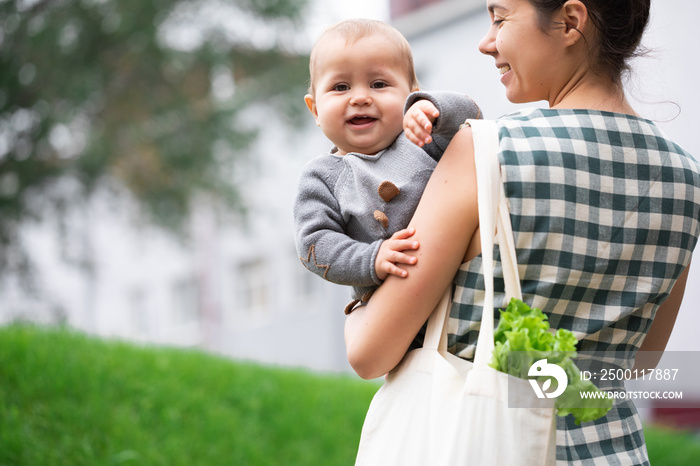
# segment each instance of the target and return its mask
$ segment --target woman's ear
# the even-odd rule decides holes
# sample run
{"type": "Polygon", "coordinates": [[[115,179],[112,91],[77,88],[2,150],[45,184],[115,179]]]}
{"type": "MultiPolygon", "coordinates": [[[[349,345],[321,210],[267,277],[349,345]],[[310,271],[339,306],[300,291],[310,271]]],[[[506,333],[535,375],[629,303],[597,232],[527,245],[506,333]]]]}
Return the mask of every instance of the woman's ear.
{"type": "Polygon", "coordinates": [[[304,98],[305,104],[316,120],[318,126],[318,113],[317,108],[314,97],[310,94],[306,94],[304,98]]]}
{"type": "Polygon", "coordinates": [[[561,21],[564,25],[564,29],[563,34],[566,45],[573,45],[583,38],[586,39],[590,37],[589,28],[589,18],[587,8],[584,3],[579,0],[569,0],[562,6],[561,13],[561,21]]]}

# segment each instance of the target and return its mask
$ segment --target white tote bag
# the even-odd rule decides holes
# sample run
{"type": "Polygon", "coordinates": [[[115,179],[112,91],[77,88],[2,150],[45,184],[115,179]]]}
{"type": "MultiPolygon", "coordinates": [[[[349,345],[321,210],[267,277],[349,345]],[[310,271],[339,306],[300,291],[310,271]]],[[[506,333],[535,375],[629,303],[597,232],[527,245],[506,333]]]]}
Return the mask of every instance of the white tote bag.
{"type": "Polygon", "coordinates": [[[498,241],[502,259],[507,296],[521,298],[512,230],[497,159],[498,137],[495,121],[469,120],[473,132],[477,173],[482,254],[486,290],[483,314],[474,363],[467,361],[447,352],[446,323],[451,302],[451,286],[429,318],[423,347],[409,352],[398,366],[389,373],[385,383],[374,396],[365,419],[355,466],[460,466],[465,465],[488,466],[535,466],[555,464],[556,436],[555,413],[552,400],[537,400],[539,408],[525,408],[512,406],[533,406],[535,394],[528,380],[515,378],[488,366],[494,347],[493,284],[493,256],[494,232],[498,230],[498,241]]]}

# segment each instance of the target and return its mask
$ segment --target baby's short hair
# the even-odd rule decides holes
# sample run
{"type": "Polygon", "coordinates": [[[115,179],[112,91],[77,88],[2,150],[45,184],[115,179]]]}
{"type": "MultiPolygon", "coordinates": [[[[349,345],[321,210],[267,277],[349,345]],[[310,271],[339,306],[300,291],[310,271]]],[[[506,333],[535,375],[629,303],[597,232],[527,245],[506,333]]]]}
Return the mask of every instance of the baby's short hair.
{"type": "Polygon", "coordinates": [[[329,27],[319,36],[312,49],[310,56],[309,70],[310,74],[310,83],[308,92],[313,96],[315,92],[315,84],[316,58],[318,46],[329,36],[336,35],[346,40],[346,43],[352,43],[364,37],[378,34],[382,35],[394,43],[405,64],[408,83],[411,89],[418,88],[419,84],[415,71],[413,56],[411,48],[405,37],[397,30],[385,22],[377,20],[367,19],[349,19],[334,24],[329,27]]]}

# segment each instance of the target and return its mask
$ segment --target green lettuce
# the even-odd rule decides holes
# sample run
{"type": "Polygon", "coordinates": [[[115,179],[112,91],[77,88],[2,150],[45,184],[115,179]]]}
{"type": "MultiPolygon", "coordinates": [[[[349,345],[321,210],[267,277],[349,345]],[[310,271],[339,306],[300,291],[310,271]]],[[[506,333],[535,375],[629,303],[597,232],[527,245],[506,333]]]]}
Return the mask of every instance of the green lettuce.
{"type": "Polygon", "coordinates": [[[570,330],[560,329],[551,333],[547,317],[540,309],[530,307],[520,300],[512,299],[506,309],[501,311],[499,324],[494,333],[495,347],[490,367],[517,377],[527,379],[530,367],[537,361],[545,358],[548,363],[560,366],[567,373],[568,384],[563,393],[556,398],[555,407],[559,416],[573,415],[576,423],[592,421],[604,416],[612,407],[613,401],[607,397],[583,399],[581,394],[585,392],[595,393],[600,391],[591,381],[582,379],[578,368],[572,359],[576,356],[577,339],[570,330]]]}

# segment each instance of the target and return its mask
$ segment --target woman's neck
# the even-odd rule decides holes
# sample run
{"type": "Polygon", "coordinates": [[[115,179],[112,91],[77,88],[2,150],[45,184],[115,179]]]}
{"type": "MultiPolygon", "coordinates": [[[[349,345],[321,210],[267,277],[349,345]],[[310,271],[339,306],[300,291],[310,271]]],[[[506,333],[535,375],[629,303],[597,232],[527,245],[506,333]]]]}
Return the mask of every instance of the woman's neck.
{"type": "Polygon", "coordinates": [[[573,83],[566,91],[560,94],[562,97],[553,102],[550,102],[550,107],[558,109],[585,109],[596,110],[627,114],[637,116],[637,114],[628,102],[623,89],[621,85],[616,83],[606,76],[596,75],[588,72],[587,75],[573,83]]]}

